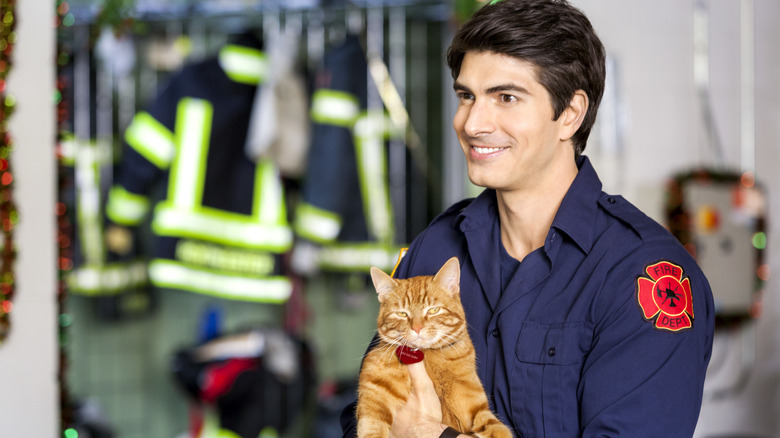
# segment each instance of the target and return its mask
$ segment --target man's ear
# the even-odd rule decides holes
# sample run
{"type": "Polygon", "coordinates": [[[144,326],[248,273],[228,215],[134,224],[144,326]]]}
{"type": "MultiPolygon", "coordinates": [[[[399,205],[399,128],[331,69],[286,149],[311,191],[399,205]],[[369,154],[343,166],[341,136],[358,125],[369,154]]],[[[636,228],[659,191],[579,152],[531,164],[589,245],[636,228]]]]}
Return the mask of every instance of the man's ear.
{"type": "Polygon", "coordinates": [[[576,90],[573,95],[568,106],[563,112],[560,117],[561,123],[561,131],[560,140],[566,141],[572,138],[581,125],[588,110],[589,102],[587,94],[582,90],[576,90]]]}

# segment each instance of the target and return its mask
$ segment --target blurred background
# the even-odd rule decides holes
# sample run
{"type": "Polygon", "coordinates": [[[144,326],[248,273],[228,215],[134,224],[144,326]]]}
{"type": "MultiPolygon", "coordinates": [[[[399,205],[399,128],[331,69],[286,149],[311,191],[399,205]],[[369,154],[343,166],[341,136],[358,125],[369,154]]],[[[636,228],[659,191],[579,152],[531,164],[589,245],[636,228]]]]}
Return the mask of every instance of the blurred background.
{"type": "MultiPolygon", "coordinates": [[[[392,271],[399,250],[452,202],[480,193],[465,177],[465,164],[450,125],[456,102],[444,53],[457,26],[483,4],[476,0],[164,0],[58,0],[54,3],[3,1],[0,32],[0,213],[3,247],[0,270],[0,435],[27,437],[339,437],[338,413],[354,392],[361,357],[375,330],[377,302],[366,272],[371,265],[392,271]]],[[[670,230],[697,259],[711,283],[718,313],[715,342],[696,437],[780,437],[780,299],[772,270],[779,269],[776,192],[780,189],[780,28],[780,3],[773,0],[572,0],[588,15],[607,50],[607,88],[586,151],[609,193],[619,193],[670,230]]]]}

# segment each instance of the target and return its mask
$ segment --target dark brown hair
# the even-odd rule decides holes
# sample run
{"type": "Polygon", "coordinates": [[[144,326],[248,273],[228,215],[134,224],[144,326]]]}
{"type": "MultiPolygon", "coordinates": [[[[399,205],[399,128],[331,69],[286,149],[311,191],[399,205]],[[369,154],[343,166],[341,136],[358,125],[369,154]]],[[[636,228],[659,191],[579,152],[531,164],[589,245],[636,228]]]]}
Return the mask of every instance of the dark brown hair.
{"type": "Polygon", "coordinates": [[[583,151],[595,119],[604,88],[605,74],[605,57],[604,48],[586,16],[579,10],[564,0],[505,0],[482,7],[457,32],[447,53],[447,59],[453,78],[457,79],[466,52],[492,52],[510,56],[532,63],[535,67],[537,79],[546,89],[550,95],[555,119],[567,108],[576,90],[583,90],[588,96],[589,106],[582,124],[572,138],[576,157],[583,151]]]}

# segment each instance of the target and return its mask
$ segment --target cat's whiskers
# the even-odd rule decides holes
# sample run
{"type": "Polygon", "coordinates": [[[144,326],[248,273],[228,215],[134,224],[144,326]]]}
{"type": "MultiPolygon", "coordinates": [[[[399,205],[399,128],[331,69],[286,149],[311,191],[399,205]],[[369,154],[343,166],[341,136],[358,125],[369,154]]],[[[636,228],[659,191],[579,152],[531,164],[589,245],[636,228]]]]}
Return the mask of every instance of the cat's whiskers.
{"type": "Polygon", "coordinates": [[[448,344],[441,347],[441,349],[448,348],[452,348],[461,358],[465,356],[465,352],[461,350],[463,347],[467,347],[465,342],[461,339],[455,336],[442,332],[441,334],[443,339],[452,340],[452,342],[448,344]]]}
{"type": "Polygon", "coordinates": [[[401,334],[392,340],[388,344],[384,351],[382,352],[381,357],[384,360],[389,361],[393,359],[394,353],[398,346],[405,342],[404,336],[401,334]],[[385,360],[385,355],[387,357],[385,360]]]}

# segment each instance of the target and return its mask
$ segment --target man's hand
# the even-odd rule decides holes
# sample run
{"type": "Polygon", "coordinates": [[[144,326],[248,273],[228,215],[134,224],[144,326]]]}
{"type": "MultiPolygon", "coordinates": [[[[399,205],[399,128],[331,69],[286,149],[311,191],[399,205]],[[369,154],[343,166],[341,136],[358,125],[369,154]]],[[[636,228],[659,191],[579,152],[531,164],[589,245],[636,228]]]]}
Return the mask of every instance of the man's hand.
{"type": "Polygon", "coordinates": [[[410,396],[405,405],[396,413],[390,432],[391,438],[438,438],[446,427],[442,422],[441,404],[435,391],[432,381],[426,372],[423,362],[406,365],[411,378],[411,391],[410,396]]]}

